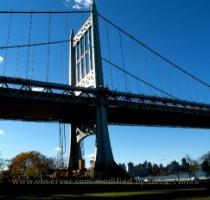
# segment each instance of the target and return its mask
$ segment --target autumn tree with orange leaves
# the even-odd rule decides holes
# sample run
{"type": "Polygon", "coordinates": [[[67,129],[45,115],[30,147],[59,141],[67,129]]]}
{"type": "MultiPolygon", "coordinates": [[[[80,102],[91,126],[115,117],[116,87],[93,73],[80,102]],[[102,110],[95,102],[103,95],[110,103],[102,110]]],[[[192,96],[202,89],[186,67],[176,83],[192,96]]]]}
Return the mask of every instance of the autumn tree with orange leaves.
{"type": "Polygon", "coordinates": [[[11,160],[11,163],[9,167],[10,175],[13,177],[21,177],[19,176],[28,177],[39,177],[47,175],[51,172],[54,167],[53,162],[53,160],[48,158],[40,153],[35,151],[29,151],[31,152],[26,152],[18,154],[18,155],[11,160]]]}

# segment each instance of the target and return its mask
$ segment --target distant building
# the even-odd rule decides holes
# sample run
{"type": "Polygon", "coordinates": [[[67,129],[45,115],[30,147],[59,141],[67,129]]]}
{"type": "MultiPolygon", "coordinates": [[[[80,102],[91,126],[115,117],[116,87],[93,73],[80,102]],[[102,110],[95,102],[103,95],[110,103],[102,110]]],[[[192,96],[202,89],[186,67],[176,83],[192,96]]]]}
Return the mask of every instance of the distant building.
{"type": "Polygon", "coordinates": [[[126,169],[126,165],[123,163],[119,163],[119,166],[126,171],[128,171],[126,169]]]}

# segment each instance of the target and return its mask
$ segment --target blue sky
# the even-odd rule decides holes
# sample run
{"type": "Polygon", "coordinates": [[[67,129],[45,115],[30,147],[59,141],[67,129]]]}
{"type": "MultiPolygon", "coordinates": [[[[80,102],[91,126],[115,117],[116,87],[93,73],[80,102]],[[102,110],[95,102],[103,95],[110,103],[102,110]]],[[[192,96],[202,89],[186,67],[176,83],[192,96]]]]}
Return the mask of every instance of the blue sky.
{"type": "MultiPolygon", "coordinates": [[[[129,0],[96,0],[99,12],[162,54],[207,82],[210,83],[210,59],[209,55],[210,49],[210,28],[209,24],[210,14],[210,1],[204,0],[129,0]]],[[[166,128],[109,126],[110,137],[114,156],[117,162],[126,162],[130,161],[137,163],[146,160],[165,164],[175,159],[179,161],[184,155],[189,154],[195,158],[210,150],[210,130],[166,128]]],[[[180,98],[210,103],[209,90],[185,77],[157,58],[150,55],[124,36],[122,36],[127,69],[173,94],[178,94],[180,98]],[[132,57],[131,48],[135,49],[138,71],[132,68],[134,57],[132,57]],[[175,84],[178,78],[180,84],[175,84]]],[[[57,152],[53,149],[58,146],[58,123],[34,123],[14,121],[0,121],[0,157],[10,158],[23,151],[37,150],[48,156],[55,157],[57,152]]],[[[1,10],[56,10],[81,9],[86,1],[38,0],[1,0],[0,5],[1,10]]],[[[64,44],[51,47],[50,52],[50,67],[49,80],[58,82],[67,83],[68,46],[64,44]]],[[[50,40],[68,39],[71,28],[77,30],[87,17],[86,15],[68,16],[52,16],[52,22],[50,40]]],[[[30,49],[29,70],[29,77],[39,80],[46,80],[47,47],[30,49]]],[[[7,52],[6,75],[24,77],[27,66],[27,49],[23,50],[11,50],[7,52]]],[[[28,32],[29,16],[13,16],[13,22],[9,44],[28,43],[28,32]]],[[[31,42],[48,41],[48,15],[44,16],[33,16],[31,42]]],[[[112,61],[117,64],[123,63],[119,51],[119,43],[118,32],[111,27],[108,27],[110,38],[112,61]]],[[[104,21],[100,21],[101,33],[102,54],[105,58],[109,56],[104,21]]],[[[7,39],[9,16],[0,16],[2,25],[6,28],[1,30],[0,37],[0,45],[5,45],[7,39]]],[[[85,154],[90,155],[94,149],[94,137],[92,136],[85,141],[85,154]]],[[[0,73],[2,73],[5,62],[5,51],[0,51],[0,73]]],[[[140,85],[140,92],[147,94],[156,94],[144,85],[140,85]]],[[[133,86],[134,81],[127,78],[130,91],[138,91],[133,86]]],[[[105,83],[111,87],[108,75],[109,70],[105,70],[105,83]]],[[[112,89],[118,89],[122,86],[116,80],[112,89]]],[[[123,81],[123,76],[118,74],[118,81],[123,81]]]]}

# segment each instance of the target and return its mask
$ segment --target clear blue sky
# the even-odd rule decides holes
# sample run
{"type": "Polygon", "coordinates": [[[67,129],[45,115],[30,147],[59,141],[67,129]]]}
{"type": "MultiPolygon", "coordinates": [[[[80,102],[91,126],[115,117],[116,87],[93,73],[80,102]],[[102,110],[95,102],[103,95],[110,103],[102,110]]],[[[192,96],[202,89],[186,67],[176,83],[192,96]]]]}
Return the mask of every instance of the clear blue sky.
{"type": "MultiPolygon", "coordinates": [[[[97,4],[99,12],[162,54],[204,80],[210,83],[210,58],[209,54],[210,50],[210,28],[209,24],[210,14],[210,1],[204,0],[127,0],[97,0],[97,4]]],[[[165,164],[175,159],[179,161],[184,155],[189,154],[194,158],[197,158],[206,152],[210,150],[210,130],[166,128],[109,126],[110,137],[114,156],[116,161],[126,163],[129,161],[136,163],[146,160],[157,163],[161,162],[165,164]]],[[[48,156],[56,157],[56,151],[53,149],[58,146],[58,123],[33,123],[14,121],[0,121],[0,156],[6,158],[10,158],[23,151],[36,150],[48,156]]],[[[136,51],[137,66],[139,67],[137,74],[168,91],[174,94],[181,88],[179,96],[188,99],[210,103],[210,98],[209,91],[201,86],[197,86],[192,80],[184,80],[184,76],[180,78],[179,85],[172,84],[177,80],[173,70],[157,58],[152,59],[148,54],[134,44],[136,51]],[[172,79],[172,83],[166,85],[167,81],[172,79]],[[153,71],[158,67],[158,73],[153,71]],[[159,73],[160,82],[156,76],[159,73]]],[[[52,0],[2,0],[0,3],[0,10],[63,10],[70,9],[76,4],[72,1],[52,0]]],[[[66,45],[59,45],[50,48],[50,70],[49,79],[52,81],[67,83],[67,79],[68,49],[66,45]]],[[[71,28],[77,30],[78,26],[85,20],[86,16],[79,15],[79,17],[71,16],[52,16],[51,40],[62,39],[68,38],[71,28]]],[[[29,77],[31,76],[35,79],[42,80],[46,80],[47,47],[39,47],[41,48],[30,49],[29,70],[29,77]]],[[[27,49],[23,50],[11,50],[7,52],[6,71],[6,75],[25,77],[25,71],[27,63],[27,49]]],[[[12,16],[13,23],[9,40],[9,44],[28,43],[28,32],[29,17],[23,16],[12,16]]],[[[31,41],[35,42],[48,40],[48,16],[34,16],[33,21],[31,41]]],[[[117,32],[110,27],[110,41],[112,49],[112,61],[118,64],[122,62],[119,51],[116,50],[119,45],[119,39],[117,40],[117,32]]],[[[7,40],[8,26],[8,16],[1,16],[2,29],[0,35],[0,45],[5,45],[7,40]]],[[[133,61],[131,50],[133,47],[133,43],[123,37],[125,49],[126,66],[131,66],[133,61]]],[[[101,38],[102,46],[102,54],[108,58],[108,50],[106,40],[104,27],[102,22],[101,38]]],[[[85,140],[85,155],[91,154],[94,149],[93,135],[85,140]]],[[[2,73],[5,62],[0,59],[0,72],[2,73]]],[[[147,94],[148,87],[142,86],[142,92],[147,94]]],[[[5,51],[0,51],[0,56],[5,60],[5,51]]],[[[132,81],[128,79],[130,90],[133,90],[132,81]]],[[[135,70],[134,68],[128,67],[127,70],[135,70]]],[[[122,77],[118,79],[123,81],[122,77]]]]}

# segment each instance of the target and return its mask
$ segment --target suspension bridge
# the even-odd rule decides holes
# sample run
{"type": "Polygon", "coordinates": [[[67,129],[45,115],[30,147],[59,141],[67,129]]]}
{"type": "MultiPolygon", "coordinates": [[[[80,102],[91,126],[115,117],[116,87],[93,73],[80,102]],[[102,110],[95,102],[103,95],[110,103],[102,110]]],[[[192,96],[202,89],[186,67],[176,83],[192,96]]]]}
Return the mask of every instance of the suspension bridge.
{"type": "Polygon", "coordinates": [[[102,176],[108,173],[120,171],[113,158],[108,131],[108,124],[125,125],[169,126],[174,127],[210,128],[210,84],[164,56],[121,28],[98,12],[94,3],[92,9],[88,11],[0,11],[0,18],[4,19],[5,28],[0,35],[0,54],[3,59],[0,80],[0,101],[1,105],[0,114],[1,119],[32,121],[52,121],[71,124],[71,144],[69,164],[69,169],[74,170],[81,168],[82,155],[81,150],[81,142],[90,135],[95,134],[97,151],[94,166],[95,176],[102,176]]]}

